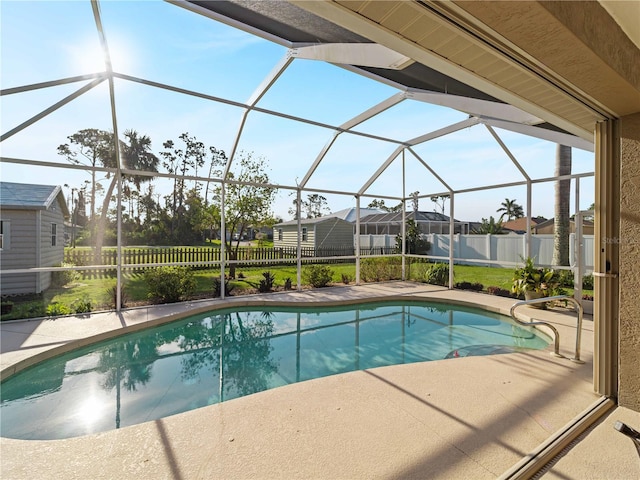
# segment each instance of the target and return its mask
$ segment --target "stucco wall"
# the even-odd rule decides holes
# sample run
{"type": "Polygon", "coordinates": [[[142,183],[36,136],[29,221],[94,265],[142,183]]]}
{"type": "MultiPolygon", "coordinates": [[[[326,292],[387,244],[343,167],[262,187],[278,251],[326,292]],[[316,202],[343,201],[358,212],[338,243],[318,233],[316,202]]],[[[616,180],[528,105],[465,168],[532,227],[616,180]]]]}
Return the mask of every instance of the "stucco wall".
{"type": "Polygon", "coordinates": [[[640,286],[640,211],[639,207],[640,203],[640,114],[633,114],[622,118],[620,124],[621,129],[620,210],[620,267],[619,276],[620,294],[619,337],[619,404],[640,412],[640,302],[638,302],[638,290],[640,286]]]}

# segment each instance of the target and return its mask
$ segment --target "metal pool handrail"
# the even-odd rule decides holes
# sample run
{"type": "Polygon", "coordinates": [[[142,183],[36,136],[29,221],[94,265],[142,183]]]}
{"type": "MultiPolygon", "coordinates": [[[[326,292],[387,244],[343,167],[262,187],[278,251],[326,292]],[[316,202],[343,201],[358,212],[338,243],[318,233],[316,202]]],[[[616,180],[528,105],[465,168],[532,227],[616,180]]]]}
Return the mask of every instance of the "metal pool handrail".
{"type": "Polygon", "coordinates": [[[583,308],[581,303],[573,297],[565,295],[557,295],[559,296],[543,297],[543,298],[520,301],[513,304],[510,310],[511,317],[518,323],[526,326],[539,325],[543,325],[551,329],[554,334],[554,355],[560,357],[559,350],[559,334],[556,328],[549,323],[539,320],[534,320],[529,322],[525,322],[516,318],[515,311],[519,306],[546,303],[550,301],[561,300],[568,301],[574,304],[578,313],[577,318],[576,331],[576,344],[574,357],[570,360],[576,363],[585,363],[580,358],[581,333],[583,317],[583,308]]]}

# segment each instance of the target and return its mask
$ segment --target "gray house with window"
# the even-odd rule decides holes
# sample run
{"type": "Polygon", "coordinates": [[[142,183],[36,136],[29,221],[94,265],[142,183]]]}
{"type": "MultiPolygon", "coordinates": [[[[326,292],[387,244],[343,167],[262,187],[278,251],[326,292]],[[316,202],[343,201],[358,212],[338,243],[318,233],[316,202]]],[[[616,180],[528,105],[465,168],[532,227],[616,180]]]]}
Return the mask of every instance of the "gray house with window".
{"type": "Polygon", "coordinates": [[[69,212],[60,186],[54,186],[0,182],[0,292],[2,296],[20,294],[39,293],[47,289],[51,283],[51,272],[23,273],[4,273],[12,270],[60,265],[63,261],[64,253],[64,221],[69,218],[69,212]]]}
{"type": "MultiPolygon", "coordinates": [[[[334,216],[321,217],[301,220],[301,246],[304,248],[313,248],[323,254],[332,254],[331,250],[345,254],[347,250],[351,250],[351,255],[354,244],[354,227],[352,223],[334,216]]],[[[274,247],[297,247],[297,242],[298,220],[294,220],[274,225],[274,247]]]]}

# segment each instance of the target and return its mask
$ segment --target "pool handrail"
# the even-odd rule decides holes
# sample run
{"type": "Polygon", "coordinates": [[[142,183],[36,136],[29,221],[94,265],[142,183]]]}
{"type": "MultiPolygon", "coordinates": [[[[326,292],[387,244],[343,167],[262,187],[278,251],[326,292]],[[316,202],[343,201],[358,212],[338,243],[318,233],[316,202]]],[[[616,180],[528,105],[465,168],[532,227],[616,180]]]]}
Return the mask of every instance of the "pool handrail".
{"type": "Polygon", "coordinates": [[[578,363],[585,363],[580,358],[581,337],[582,325],[584,311],[581,303],[572,296],[564,295],[557,295],[548,297],[519,301],[513,304],[510,310],[511,317],[519,324],[527,326],[543,325],[551,329],[554,334],[554,355],[558,357],[562,356],[559,352],[559,333],[555,327],[548,322],[537,320],[533,320],[525,322],[517,318],[515,311],[519,306],[528,305],[543,304],[552,301],[558,300],[573,303],[577,312],[576,337],[576,343],[574,357],[569,360],[578,363]]]}

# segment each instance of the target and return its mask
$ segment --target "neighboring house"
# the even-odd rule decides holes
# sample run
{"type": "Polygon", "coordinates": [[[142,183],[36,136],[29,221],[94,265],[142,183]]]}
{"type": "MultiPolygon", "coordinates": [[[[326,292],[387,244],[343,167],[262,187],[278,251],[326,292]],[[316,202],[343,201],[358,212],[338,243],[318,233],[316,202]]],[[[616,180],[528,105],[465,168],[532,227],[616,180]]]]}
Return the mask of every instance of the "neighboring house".
{"type": "MultiPolygon", "coordinates": [[[[357,212],[355,206],[350,208],[344,209],[327,215],[327,217],[337,217],[352,223],[355,224],[357,219],[357,212]]],[[[360,220],[369,215],[386,213],[380,210],[368,208],[360,208],[360,220]]]]}
{"type": "MultiPolygon", "coordinates": [[[[554,219],[552,218],[535,226],[533,230],[534,234],[554,234],[554,219]]],[[[584,219],[583,222],[583,226],[582,231],[583,235],[594,235],[594,225],[593,221],[584,219]]],[[[570,233],[575,233],[575,229],[576,225],[574,220],[570,220],[570,233]]]]}
{"type": "MultiPolygon", "coordinates": [[[[62,264],[64,256],[64,221],[69,218],[69,212],[60,186],[53,186],[0,182],[0,273],[9,270],[54,266],[62,264]]],[[[51,283],[51,272],[4,274],[0,275],[0,287],[1,295],[39,293],[47,289],[51,283]]]]}
{"type": "MultiPolygon", "coordinates": [[[[301,220],[301,246],[304,248],[313,248],[317,250],[324,249],[353,249],[354,245],[354,228],[353,224],[340,218],[333,216],[326,216],[315,218],[301,220]]],[[[274,247],[297,247],[298,229],[298,220],[293,220],[275,225],[273,231],[274,237],[274,247]]]]}
{"type": "MultiPolygon", "coordinates": [[[[513,232],[515,233],[522,234],[526,233],[527,223],[527,217],[522,217],[517,219],[507,221],[502,223],[502,228],[505,233],[513,232]]],[[[531,218],[531,222],[532,232],[534,232],[536,226],[543,222],[548,222],[544,217],[538,217],[536,218],[531,218]]]]}
{"type": "MultiPolygon", "coordinates": [[[[400,234],[402,227],[402,212],[391,212],[368,215],[360,220],[360,235],[396,235],[400,234]]],[[[448,234],[450,225],[450,217],[440,213],[419,211],[417,212],[406,212],[405,216],[407,220],[414,219],[422,234],[448,234]]],[[[454,233],[469,233],[469,223],[454,220],[454,233]]]]}

